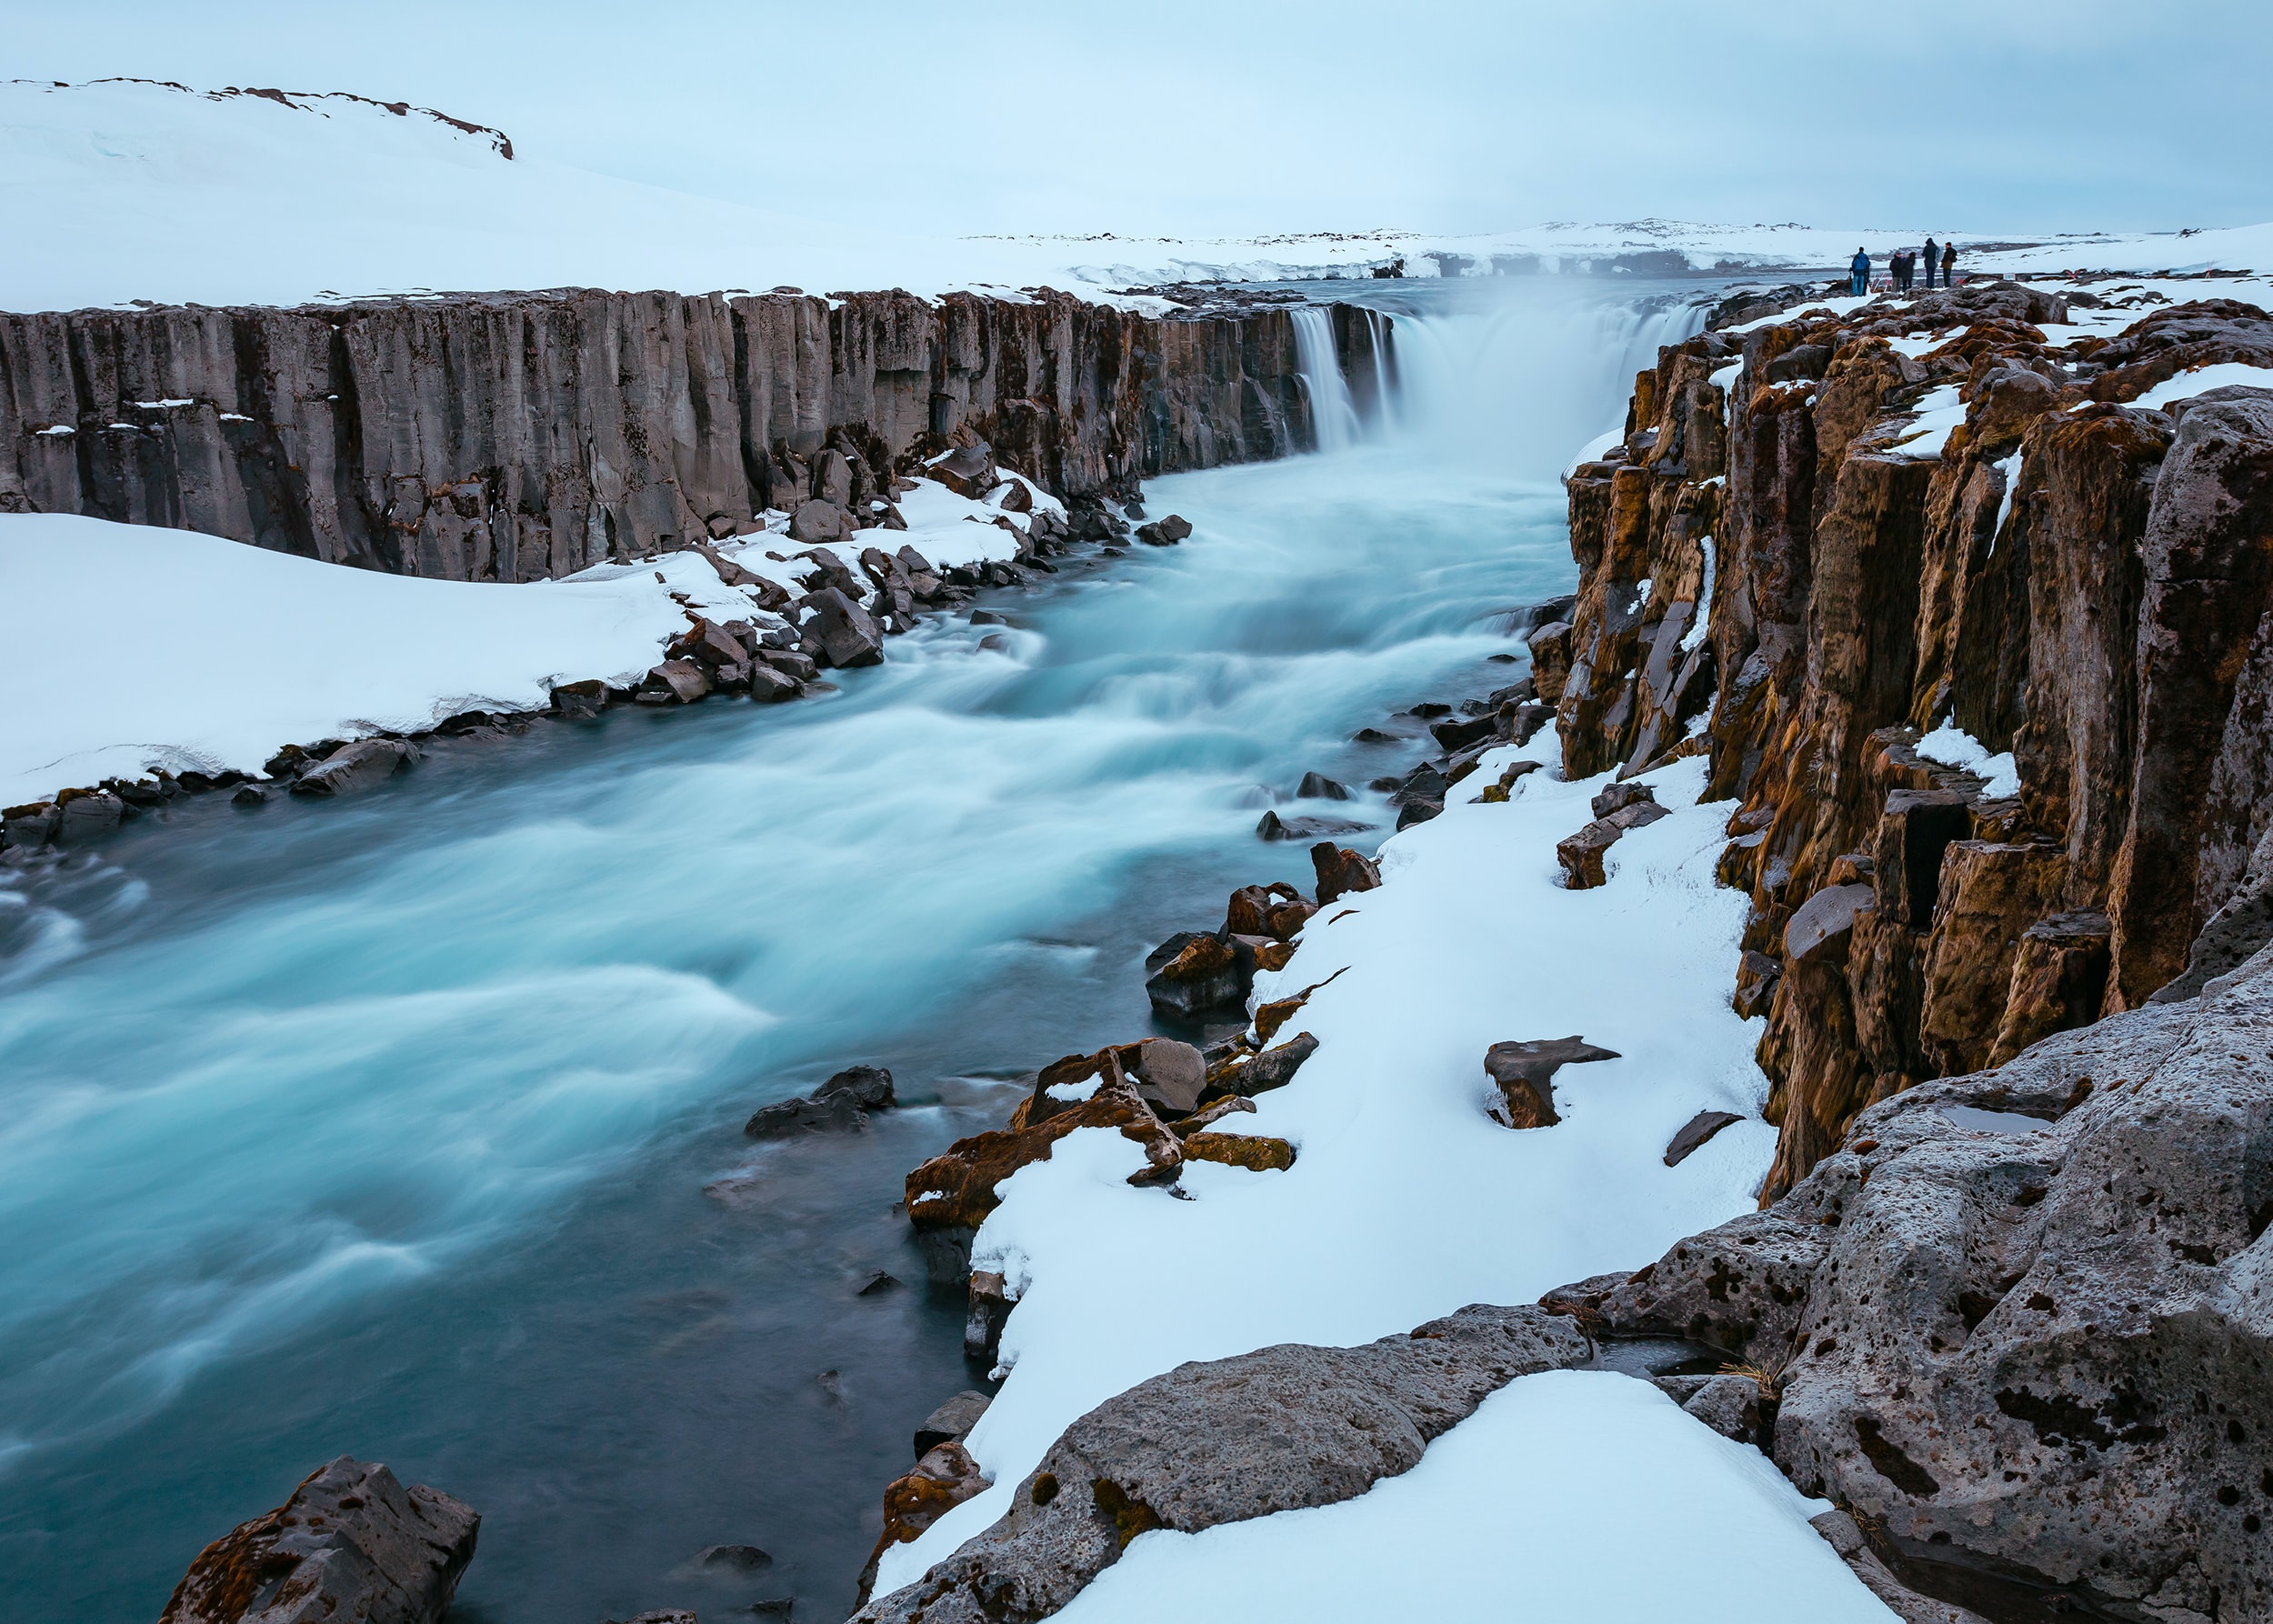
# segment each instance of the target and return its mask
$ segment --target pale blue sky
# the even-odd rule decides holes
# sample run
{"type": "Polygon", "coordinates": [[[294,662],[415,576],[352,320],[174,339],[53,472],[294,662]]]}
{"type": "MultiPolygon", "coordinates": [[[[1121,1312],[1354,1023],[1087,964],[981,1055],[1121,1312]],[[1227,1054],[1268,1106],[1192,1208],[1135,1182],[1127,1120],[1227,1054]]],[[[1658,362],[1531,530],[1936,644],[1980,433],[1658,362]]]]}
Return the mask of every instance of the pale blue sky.
{"type": "Polygon", "coordinates": [[[1162,0],[1142,7],[862,0],[790,5],[708,0],[341,3],[0,0],[0,75],[78,80],[110,74],[404,97],[505,128],[526,153],[814,216],[892,220],[918,231],[1487,230],[1553,219],[1677,218],[2028,231],[2174,228],[2273,220],[2267,136],[2273,134],[2273,6],[2221,0],[1960,0],[1899,6],[1752,0],[1710,5],[1632,4],[1162,0]]]}

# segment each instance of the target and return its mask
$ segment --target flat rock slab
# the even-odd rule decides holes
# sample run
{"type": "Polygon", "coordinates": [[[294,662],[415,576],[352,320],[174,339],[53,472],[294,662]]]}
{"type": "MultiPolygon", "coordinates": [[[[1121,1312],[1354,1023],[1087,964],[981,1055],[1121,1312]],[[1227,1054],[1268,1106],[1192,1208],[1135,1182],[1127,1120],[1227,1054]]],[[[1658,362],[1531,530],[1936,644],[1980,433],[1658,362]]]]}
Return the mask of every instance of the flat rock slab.
{"type": "Polygon", "coordinates": [[[1669,1168],[1677,1166],[1726,1128],[1744,1118],[1734,1113],[1707,1110],[1698,1112],[1674,1136],[1664,1155],[1664,1165],[1669,1168]]]}
{"type": "Polygon", "coordinates": [[[1560,1119],[1554,1108],[1551,1079],[1563,1065],[1620,1058],[1618,1053],[1587,1044],[1576,1035],[1566,1038],[1507,1041],[1492,1045],[1485,1058],[1485,1070],[1502,1093],[1502,1103],[1491,1112],[1504,1126],[1519,1128],[1556,1125],[1560,1119]]]}
{"type": "Polygon", "coordinates": [[[1589,1345],[1574,1323],[1533,1308],[1471,1307],[1411,1332],[1353,1348],[1285,1345],[1220,1361],[1185,1364],[1108,1400],[1071,1426],[1017,1489],[1006,1518],[911,1585],[873,1602],[854,1616],[858,1624],[991,1624],[1044,1619],[1062,1609],[1140,1533],[1160,1527],[1188,1532],[1287,1510],[1347,1500],[1417,1463],[1428,1443],[1469,1416],[1486,1398],[1517,1377],[1584,1363],[1589,1345]]]}

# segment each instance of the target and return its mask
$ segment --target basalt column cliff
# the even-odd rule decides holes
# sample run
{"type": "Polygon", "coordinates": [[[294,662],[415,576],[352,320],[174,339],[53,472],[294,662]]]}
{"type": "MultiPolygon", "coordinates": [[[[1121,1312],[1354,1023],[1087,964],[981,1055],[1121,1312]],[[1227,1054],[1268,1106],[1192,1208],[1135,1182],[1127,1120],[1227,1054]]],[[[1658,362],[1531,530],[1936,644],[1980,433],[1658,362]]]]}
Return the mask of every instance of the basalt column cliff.
{"type": "MultiPolygon", "coordinates": [[[[746,527],[752,512],[810,487],[806,462],[826,445],[850,459],[860,500],[965,430],[988,441],[997,457],[1066,497],[1130,495],[1143,476],[1286,455],[1316,443],[1287,311],[1153,319],[1046,291],[1018,302],[954,294],[934,304],[905,294],[709,296],[560,290],[282,309],[180,307],[0,316],[0,511],[66,512],[195,529],[330,561],[447,579],[526,581],[746,527]]],[[[1369,346],[1375,329],[1337,311],[1342,347],[1369,346]]],[[[1371,371],[1371,354],[1343,356],[1351,371],[1371,371]]]]}
{"type": "Polygon", "coordinates": [[[1683,1242],[1647,1268],[1579,1283],[1552,1298],[1603,1335],[1677,1334],[1721,1350],[1759,1382],[1764,1444],[1793,1480],[1855,1514],[1839,1527],[1918,1589],[1999,1621],[2060,1615],[2181,1624],[2273,1615],[2273,1302],[2266,1289],[2273,1178],[2273,391],[2227,386],[2184,393],[2183,372],[2210,362],[2273,365],[2273,320],[2226,299],[2169,306],[2116,334],[2056,340],[2069,308],[2039,290],[2006,283],[1692,338],[1640,377],[1624,448],[1569,479],[1572,536],[1584,582],[1570,617],[1533,638],[1575,774],[1703,753],[1729,815],[1720,878],[1751,896],[1735,999],[1757,1016],[1779,1146],[1757,1212],[1683,1242]]]}

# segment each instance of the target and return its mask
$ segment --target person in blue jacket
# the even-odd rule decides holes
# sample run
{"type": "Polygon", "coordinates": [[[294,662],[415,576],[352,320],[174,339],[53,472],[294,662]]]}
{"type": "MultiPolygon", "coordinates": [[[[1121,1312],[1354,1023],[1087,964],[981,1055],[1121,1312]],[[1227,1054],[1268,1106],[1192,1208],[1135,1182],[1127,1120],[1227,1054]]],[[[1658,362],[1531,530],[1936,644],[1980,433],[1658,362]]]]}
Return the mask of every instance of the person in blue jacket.
{"type": "Polygon", "coordinates": [[[1856,296],[1864,296],[1868,293],[1871,266],[1871,261],[1865,250],[1859,247],[1850,266],[1850,293],[1856,296]]]}

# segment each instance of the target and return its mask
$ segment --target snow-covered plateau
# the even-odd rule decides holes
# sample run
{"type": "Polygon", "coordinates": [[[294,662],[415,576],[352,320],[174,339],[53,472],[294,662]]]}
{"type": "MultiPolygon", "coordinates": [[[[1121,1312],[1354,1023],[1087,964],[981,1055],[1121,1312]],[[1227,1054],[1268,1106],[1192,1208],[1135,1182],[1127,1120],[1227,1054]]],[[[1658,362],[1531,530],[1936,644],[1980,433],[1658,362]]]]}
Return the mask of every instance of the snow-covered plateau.
{"type": "Polygon", "coordinates": [[[1396,263],[1415,276],[1592,270],[1663,274],[1843,268],[1859,243],[1877,256],[1937,233],[1958,243],[1967,269],[2273,269],[2273,226],[2177,234],[2026,238],[1954,222],[1828,228],[1788,223],[1550,222],[1516,230],[1454,235],[1382,229],[1239,238],[1115,236],[927,239],[882,225],[849,227],[607,177],[553,162],[476,124],[480,109],[452,109],[458,120],[406,105],[338,95],[205,90],[127,79],[70,85],[20,80],[0,83],[0,200],[16,241],[41,245],[0,261],[0,310],[34,311],[144,304],[288,305],[369,296],[579,286],[702,293],[792,284],[811,292],[899,287],[926,296],[965,288],[1006,296],[1043,285],[1156,310],[1158,303],[1116,290],[1196,282],[1367,276],[1396,263]]]}

